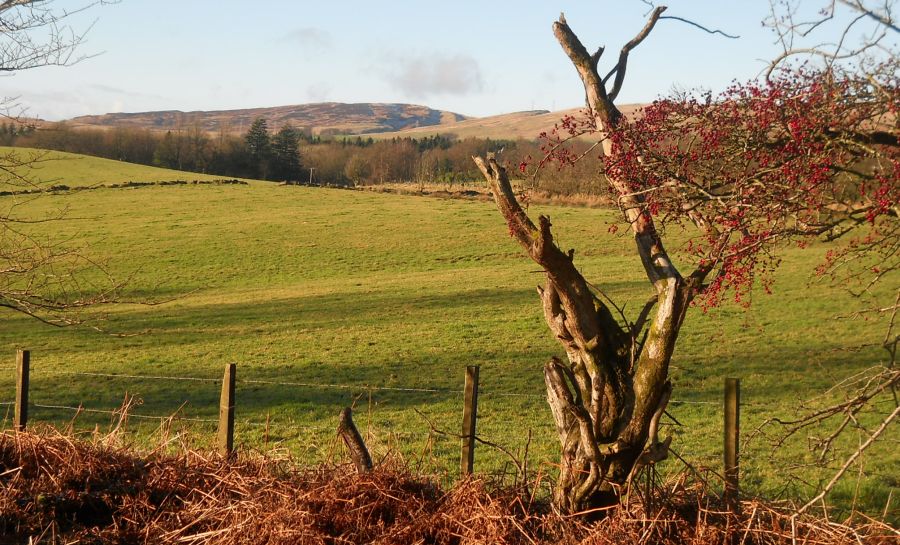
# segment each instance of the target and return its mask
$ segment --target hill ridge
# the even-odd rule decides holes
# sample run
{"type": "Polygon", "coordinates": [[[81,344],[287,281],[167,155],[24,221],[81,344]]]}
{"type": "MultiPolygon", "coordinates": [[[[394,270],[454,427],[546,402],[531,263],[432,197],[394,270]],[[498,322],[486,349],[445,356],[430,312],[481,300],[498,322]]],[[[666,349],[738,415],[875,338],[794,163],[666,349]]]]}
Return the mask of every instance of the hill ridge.
{"type": "Polygon", "coordinates": [[[119,112],[75,117],[65,122],[78,127],[92,127],[109,128],[120,127],[141,128],[162,131],[197,127],[206,132],[242,132],[258,117],[266,118],[271,128],[277,128],[289,123],[302,131],[315,135],[354,134],[366,134],[399,130],[416,127],[446,124],[468,119],[466,115],[415,104],[382,102],[345,103],[341,102],[321,102],[302,104],[236,109],[183,111],[177,109],[136,112],[119,112]]]}
{"type": "MultiPolygon", "coordinates": [[[[481,117],[473,117],[420,105],[403,103],[375,102],[344,103],[340,102],[321,102],[293,105],[223,110],[166,110],[81,116],[65,122],[77,128],[132,128],[162,131],[198,127],[204,132],[217,134],[223,132],[237,134],[245,132],[257,117],[266,117],[270,128],[275,130],[289,123],[298,129],[315,136],[347,135],[380,138],[406,137],[421,138],[437,135],[505,139],[535,139],[543,131],[548,131],[566,115],[578,115],[582,107],[551,111],[542,109],[524,110],[481,117]]],[[[626,103],[619,108],[627,115],[632,115],[642,105],[626,103]]]]}

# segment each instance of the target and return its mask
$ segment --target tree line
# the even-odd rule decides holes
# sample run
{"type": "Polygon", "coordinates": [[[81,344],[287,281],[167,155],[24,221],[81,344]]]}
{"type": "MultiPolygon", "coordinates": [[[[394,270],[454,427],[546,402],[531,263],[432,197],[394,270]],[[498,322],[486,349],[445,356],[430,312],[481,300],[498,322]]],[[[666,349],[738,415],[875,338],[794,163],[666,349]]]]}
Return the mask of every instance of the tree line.
{"type": "MultiPolygon", "coordinates": [[[[472,138],[461,139],[451,135],[438,135],[421,138],[325,137],[315,136],[287,125],[273,132],[266,119],[260,118],[243,135],[225,132],[213,134],[197,126],[163,132],[140,128],[117,127],[104,129],[75,127],[65,122],[42,126],[36,130],[2,131],[3,144],[69,152],[185,171],[295,183],[345,186],[402,183],[442,187],[451,191],[473,183],[480,183],[481,175],[471,158],[493,152],[536,187],[551,194],[599,193],[602,184],[595,168],[578,165],[561,173],[557,167],[537,169],[547,152],[539,141],[472,138]]],[[[581,153],[588,151],[588,143],[575,142],[571,148],[581,153]]]]}
{"type": "Polygon", "coordinates": [[[211,135],[197,126],[163,132],[144,129],[119,127],[104,129],[73,127],[64,122],[43,126],[31,131],[15,134],[3,133],[5,143],[16,146],[55,150],[192,172],[218,174],[225,176],[287,181],[300,180],[303,172],[299,147],[302,134],[288,124],[272,134],[265,119],[260,118],[255,121],[244,135],[221,134],[211,135]]]}

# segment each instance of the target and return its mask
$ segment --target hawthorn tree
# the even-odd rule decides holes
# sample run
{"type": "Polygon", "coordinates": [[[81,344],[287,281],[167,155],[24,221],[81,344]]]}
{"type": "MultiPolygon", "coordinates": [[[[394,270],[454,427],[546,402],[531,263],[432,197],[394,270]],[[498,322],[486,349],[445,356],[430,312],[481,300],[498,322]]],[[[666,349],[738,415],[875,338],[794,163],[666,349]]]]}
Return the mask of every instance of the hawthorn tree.
{"type": "Polygon", "coordinates": [[[828,77],[828,82],[837,80],[854,90],[846,99],[867,108],[871,117],[864,119],[855,107],[853,113],[862,123],[825,133],[829,143],[855,157],[852,170],[843,169],[843,186],[858,184],[860,194],[826,204],[833,217],[851,217],[827,235],[829,239],[849,239],[843,244],[831,249],[817,273],[845,287],[854,298],[866,300],[863,309],[840,318],[868,320],[883,316],[887,324],[881,341],[884,360],[833,384],[828,390],[835,396],[821,395],[799,404],[795,418],[770,418],[759,431],[766,431],[770,424],[779,424],[781,432],[774,432],[773,443],[776,449],[791,437],[805,432],[808,449],[814,453],[813,464],[824,466],[837,462],[838,468],[827,482],[823,481],[817,494],[799,509],[800,513],[819,503],[876,440],[885,436],[900,414],[900,369],[896,366],[899,337],[897,317],[900,310],[900,285],[896,280],[900,266],[900,227],[898,223],[896,171],[898,61],[900,53],[896,39],[900,33],[896,0],[824,0],[817,6],[802,5],[798,0],[771,1],[771,14],[764,22],[775,34],[782,51],[770,64],[767,75],[797,72],[798,65],[814,65],[828,77]],[[836,446],[841,437],[851,432],[859,435],[858,446],[842,454],[836,446]],[[882,176],[891,186],[872,187],[872,177],[882,176]],[[872,212],[873,206],[885,209],[879,215],[872,212]],[[884,175],[892,166],[896,178],[884,175]],[[860,214],[865,212],[867,221],[860,221],[860,214]],[[893,405],[893,410],[882,410],[893,405]]]}
{"type": "Polygon", "coordinates": [[[582,116],[566,117],[545,139],[543,163],[567,164],[596,157],[598,172],[634,238],[636,254],[652,291],[636,316],[626,317],[623,308],[595,292],[574,264],[574,250],[563,251],[554,241],[550,218],[542,215],[535,224],[517,199],[506,168],[491,157],[474,157],[513,236],[545,273],[545,285],[538,289],[546,322],[565,350],[568,362],[554,358],[543,367],[548,399],[562,448],[560,471],[553,498],[557,509],[571,513],[614,502],[641,468],[666,458],[671,438],[660,439],[657,427],[673,390],[667,374],[681,327],[691,306],[717,304],[727,294],[744,303],[749,289],[777,265],[777,250],[783,243],[815,237],[837,238],[864,231],[861,245],[884,239],[884,258],[895,262],[900,169],[897,144],[898,87],[896,65],[877,71],[883,78],[854,78],[825,70],[797,70],[770,78],[767,82],[733,86],[721,96],[685,96],[655,102],[628,120],[614,104],[625,78],[629,53],[651,33],[666,8],[655,7],[643,29],[622,48],[612,68],[602,76],[598,66],[605,49],[590,54],[562,16],[553,26],[554,34],[583,81],[587,105],[582,116]],[[664,244],[662,226],[684,224],[692,233],[677,265],[664,244]],[[597,142],[588,153],[574,153],[567,143],[589,135],[597,142]]]}

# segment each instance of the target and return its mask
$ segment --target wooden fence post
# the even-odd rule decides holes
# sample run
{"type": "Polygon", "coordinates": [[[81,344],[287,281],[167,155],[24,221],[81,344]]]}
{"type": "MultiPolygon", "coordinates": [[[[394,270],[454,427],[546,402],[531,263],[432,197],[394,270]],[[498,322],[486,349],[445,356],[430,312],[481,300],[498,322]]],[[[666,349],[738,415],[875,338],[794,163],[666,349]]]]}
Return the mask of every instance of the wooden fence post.
{"type": "Polygon", "coordinates": [[[230,363],[226,365],[223,379],[220,402],[218,432],[218,444],[220,452],[223,456],[231,456],[233,452],[234,434],[235,394],[236,364],[230,363]]]}
{"type": "Polygon", "coordinates": [[[340,414],[340,418],[338,432],[348,449],[352,460],[359,474],[370,472],[374,466],[370,455],[361,435],[352,420],[352,408],[346,407],[340,414]]]}
{"type": "Polygon", "coordinates": [[[24,431],[26,427],[28,418],[28,400],[29,386],[30,364],[30,351],[26,350],[17,350],[16,377],[16,392],[14,418],[14,428],[18,431],[24,431]]]}
{"type": "Polygon", "coordinates": [[[740,419],[740,379],[734,378],[725,378],[724,414],[724,464],[725,486],[725,500],[730,510],[736,514],[739,509],[739,463],[740,419]]]}
{"type": "Polygon", "coordinates": [[[464,410],[463,414],[461,475],[468,475],[473,472],[477,414],[477,408],[479,373],[480,366],[467,366],[465,377],[464,410]]]}

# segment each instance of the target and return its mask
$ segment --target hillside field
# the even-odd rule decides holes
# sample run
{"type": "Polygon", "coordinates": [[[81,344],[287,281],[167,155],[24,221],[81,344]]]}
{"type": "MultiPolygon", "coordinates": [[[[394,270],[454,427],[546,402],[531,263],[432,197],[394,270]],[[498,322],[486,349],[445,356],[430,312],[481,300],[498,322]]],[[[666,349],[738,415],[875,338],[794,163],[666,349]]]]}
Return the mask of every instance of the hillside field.
{"type": "MultiPolygon", "coordinates": [[[[31,164],[17,169],[14,174],[32,179],[39,187],[46,188],[53,185],[65,185],[71,187],[84,187],[117,184],[128,182],[155,182],[181,180],[189,181],[198,180],[216,180],[224,177],[159,168],[155,168],[112,160],[56,151],[38,150],[0,146],[0,157],[12,154],[22,162],[31,164]]],[[[0,190],[11,190],[32,189],[19,183],[13,187],[6,178],[0,178],[0,190]]]]}
{"type": "MultiPolygon", "coordinates": [[[[462,139],[471,138],[483,138],[516,140],[517,139],[533,140],[542,132],[549,132],[566,116],[580,117],[583,113],[583,106],[554,111],[530,111],[514,112],[486,117],[462,119],[452,123],[426,126],[412,127],[397,131],[389,131],[364,135],[375,139],[408,138],[421,139],[440,135],[462,139]]],[[[626,116],[633,116],[644,104],[626,104],[619,107],[626,116]]]]}
{"type": "MultiPolygon", "coordinates": [[[[341,455],[334,433],[340,408],[355,403],[356,420],[377,458],[392,450],[419,468],[453,477],[457,473],[464,367],[481,365],[478,434],[522,456],[528,443],[529,470],[551,472],[558,449],[543,394],[542,364],[561,350],[546,328],[534,288],[543,278],[520,252],[492,203],[253,183],[246,185],[150,186],[49,194],[20,204],[37,218],[64,209],[68,219],[32,226],[39,234],[86,248],[120,278],[129,278],[126,297],[158,305],[126,304],[105,308],[101,332],[85,327],[56,329],[0,308],[0,402],[14,399],[13,358],[17,347],[32,350],[32,403],[106,410],[119,406],[126,392],[141,399],[135,415],[167,416],[177,412],[199,446],[210,444],[215,424],[187,419],[216,419],[221,375],[226,362],[238,363],[236,442],[253,449],[285,448],[307,463],[341,455]],[[209,381],[108,377],[81,373],[203,378],[209,381]]],[[[663,433],[675,434],[673,449],[699,469],[721,471],[721,393],[724,377],[742,378],[742,485],[752,493],[795,496],[809,490],[802,482],[788,479],[789,470],[809,457],[804,440],[789,444],[770,460],[771,448],[752,433],[768,416],[792,417],[800,401],[822,393],[832,382],[879,363],[884,324],[847,317],[862,303],[811,275],[825,248],[787,248],[772,295],[756,294],[751,308],[728,305],[705,314],[698,308],[689,316],[673,364],[674,401],[668,411],[682,426],[669,421],[663,433]]],[[[551,215],[560,245],[577,249],[576,260],[586,277],[634,314],[650,290],[628,236],[607,234],[616,214],[600,209],[533,206],[531,212],[551,215]]],[[[829,499],[847,507],[854,497],[871,512],[882,512],[890,495],[896,517],[900,463],[895,434],[866,454],[858,481],[855,468],[829,499]]],[[[204,177],[96,159],[71,157],[43,164],[38,176],[73,185],[204,177]]],[[[505,454],[479,444],[475,471],[495,474],[511,467],[505,454]]],[[[73,421],[74,411],[34,406],[31,420],[65,426],[73,421]]],[[[109,424],[109,415],[85,412],[74,419],[75,428],[87,432],[109,424]]],[[[160,421],[133,419],[128,423],[137,442],[149,442],[160,421]]],[[[798,473],[812,483],[830,473],[798,473]]],[[[683,466],[670,459],[662,472],[679,471],[683,466]]],[[[11,207],[16,196],[4,196],[0,206],[11,207]]]]}

